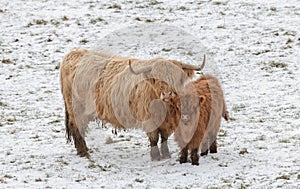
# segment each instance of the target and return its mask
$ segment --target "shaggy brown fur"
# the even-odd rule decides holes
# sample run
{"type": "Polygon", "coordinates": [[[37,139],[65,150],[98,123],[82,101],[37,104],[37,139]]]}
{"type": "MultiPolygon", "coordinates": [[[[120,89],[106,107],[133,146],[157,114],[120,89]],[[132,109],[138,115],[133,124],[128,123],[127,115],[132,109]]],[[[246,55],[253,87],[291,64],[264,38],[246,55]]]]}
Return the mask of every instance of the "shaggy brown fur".
{"type": "Polygon", "coordinates": [[[195,81],[188,84],[182,94],[178,98],[174,98],[175,102],[170,103],[175,103],[179,110],[177,115],[181,113],[181,118],[179,122],[178,127],[175,133],[175,139],[181,149],[180,163],[184,163],[187,161],[188,151],[189,149],[191,152],[192,165],[199,165],[199,160],[198,149],[201,148],[202,155],[207,154],[209,148],[211,153],[217,153],[217,146],[216,139],[220,126],[222,115],[227,120],[230,118],[225,104],[223,92],[216,77],[209,75],[204,75],[195,81]]]}
{"type": "Polygon", "coordinates": [[[225,105],[223,92],[217,78],[210,75],[204,75],[195,81],[191,83],[186,86],[185,94],[180,96],[181,104],[181,120],[178,128],[175,133],[175,139],[182,150],[181,151],[180,163],[185,163],[187,160],[188,150],[191,150],[191,157],[193,165],[199,165],[199,160],[198,149],[201,148],[202,154],[207,154],[209,148],[211,153],[217,153],[217,146],[216,139],[220,126],[221,118],[223,114],[225,119],[228,119],[228,113],[225,105]]]}
{"type": "Polygon", "coordinates": [[[164,104],[159,101],[152,101],[158,99],[161,92],[161,86],[168,83],[174,86],[178,90],[181,88],[188,78],[193,76],[193,69],[182,69],[183,63],[176,61],[170,61],[162,58],[158,58],[150,60],[141,60],[130,58],[109,55],[102,53],[84,50],[79,50],[71,51],[64,59],[61,68],[61,83],[66,109],[66,130],[69,140],[73,137],[77,151],[80,156],[89,156],[84,138],[88,122],[97,117],[107,123],[111,123],[116,128],[141,128],[146,131],[150,141],[151,147],[151,156],[152,160],[157,160],[161,159],[157,144],[160,133],[162,140],[162,153],[163,157],[169,157],[169,152],[166,141],[168,137],[174,130],[165,120],[166,115],[169,114],[164,104]],[[128,63],[131,62],[133,68],[137,69],[151,65],[151,71],[138,75],[133,75],[129,70],[128,63]]]}

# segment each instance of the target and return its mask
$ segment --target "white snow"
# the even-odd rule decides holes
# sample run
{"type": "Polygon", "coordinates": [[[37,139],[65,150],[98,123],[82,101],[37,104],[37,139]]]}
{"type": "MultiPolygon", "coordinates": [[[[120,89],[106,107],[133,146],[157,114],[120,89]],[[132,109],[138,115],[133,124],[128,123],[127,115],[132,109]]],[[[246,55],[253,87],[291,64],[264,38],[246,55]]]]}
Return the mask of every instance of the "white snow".
{"type": "Polygon", "coordinates": [[[168,0],[160,1],[98,1],[94,0],[82,1],[40,1],[2,0],[0,8],[0,82],[0,137],[1,141],[0,156],[0,188],[300,188],[300,182],[300,38],[300,4],[298,0],[247,1],[237,0],[233,1],[215,0],[194,2],[189,0],[179,2],[168,0]],[[200,166],[193,166],[189,163],[179,165],[178,158],[179,149],[171,136],[168,142],[173,158],[157,162],[151,162],[146,134],[139,130],[119,131],[116,137],[111,132],[111,127],[102,128],[101,124],[91,123],[89,132],[86,138],[88,146],[92,151],[90,159],[77,157],[74,144],[66,144],[64,129],[64,108],[59,82],[59,64],[66,53],[76,47],[92,49],[102,49],[124,55],[147,59],[159,56],[176,59],[189,63],[196,64],[202,60],[203,53],[207,53],[207,65],[204,72],[216,74],[222,82],[228,107],[232,120],[226,124],[223,120],[219,137],[219,149],[217,154],[210,154],[200,158],[200,166]],[[156,25],[164,29],[165,35],[159,35],[156,25]],[[108,137],[114,141],[110,144],[105,144],[108,137]]]}

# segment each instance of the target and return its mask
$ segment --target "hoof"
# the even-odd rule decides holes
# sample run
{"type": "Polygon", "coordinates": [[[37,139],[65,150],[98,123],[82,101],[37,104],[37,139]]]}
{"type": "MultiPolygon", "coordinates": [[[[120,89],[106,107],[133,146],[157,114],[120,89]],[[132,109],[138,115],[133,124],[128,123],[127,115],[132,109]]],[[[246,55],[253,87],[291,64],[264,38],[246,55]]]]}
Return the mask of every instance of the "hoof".
{"type": "Polygon", "coordinates": [[[217,153],[217,149],[212,149],[214,150],[210,150],[210,153],[217,153]]]}
{"type": "Polygon", "coordinates": [[[211,146],[209,151],[211,152],[209,153],[217,153],[217,147],[216,143],[211,146]]]}
{"type": "Polygon", "coordinates": [[[153,146],[155,147],[151,147],[150,156],[151,154],[151,160],[154,161],[160,161],[161,159],[159,150],[157,146],[153,146]]]}
{"type": "Polygon", "coordinates": [[[192,162],[192,166],[193,165],[199,166],[199,161],[194,161],[196,162],[192,162]]]}
{"type": "Polygon", "coordinates": [[[167,159],[171,158],[171,157],[168,146],[163,146],[161,147],[162,159],[167,159]]]}
{"type": "Polygon", "coordinates": [[[207,150],[203,152],[202,151],[200,155],[203,156],[209,155],[208,154],[208,150],[207,150]]]}
{"type": "Polygon", "coordinates": [[[171,157],[171,155],[169,154],[165,155],[162,155],[162,159],[170,159],[171,157]]]}
{"type": "Polygon", "coordinates": [[[188,162],[187,161],[187,157],[185,156],[186,157],[181,156],[179,161],[180,163],[180,164],[188,162]]]}
{"type": "Polygon", "coordinates": [[[81,152],[77,152],[77,156],[78,155],[81,157],[85,157],[89,158],[90,156],[90,155],[87,151],[83,151],[81,152]]]}
{"type": "Polygon", "coordinates": [[[157,157],[151,157],[151,161],[160,161],[161,160],[160,156],[155,156],[157,157]]]}

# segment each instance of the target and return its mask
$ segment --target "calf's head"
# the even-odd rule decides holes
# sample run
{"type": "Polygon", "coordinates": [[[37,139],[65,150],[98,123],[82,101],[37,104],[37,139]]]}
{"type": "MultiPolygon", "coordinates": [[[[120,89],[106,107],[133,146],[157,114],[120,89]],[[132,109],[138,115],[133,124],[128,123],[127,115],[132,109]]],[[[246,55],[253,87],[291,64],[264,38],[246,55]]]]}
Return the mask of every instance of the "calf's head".
{"type": "Polygon", "coordinates": [[[199,124],[200,114],[200,110],[201,106],[205,101],[205,96],[199,96],[191,91],[187,91],[179,96],[180,101],[181,102],[177,101],[177,106],[179,102],[180,104],[180,111],[181,115],[178,127],[177,128],[179,133],[180,131],[181,135],[181,136],[184,142],[187,143],[191,140],[195,133],[199,124]]]}

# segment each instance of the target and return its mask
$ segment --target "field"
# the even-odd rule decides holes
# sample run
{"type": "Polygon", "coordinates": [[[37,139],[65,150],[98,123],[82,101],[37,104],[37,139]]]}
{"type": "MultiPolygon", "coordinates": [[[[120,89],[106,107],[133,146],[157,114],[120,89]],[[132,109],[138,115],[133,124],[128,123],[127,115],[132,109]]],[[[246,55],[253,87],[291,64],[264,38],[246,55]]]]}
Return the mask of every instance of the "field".
{"type": "Polygon", "coordinates": [[[196,1],[186,0],[179,2],[169,0],[161,1],[154,0],[124,1],[71,0],[66,2],[58,1],[40,1],[2,0],[0,7],[0,53],[0,137],[1,141],[0,156],[0,188],[168,188],[300,188],[300,25],[300,4],[298,0],[247,1],[211,0],[196,1]],[[219,135],[219,152],[200,158],[200,165],[179,164],[178,158],[179,149],[171,136],[170,142],[171,159],[155,162],[150,161],[150,149],[146,135],[140,130],[118,131],[117,135],[112,134],[112,126],[102,128],[99,122],[90,123],[86,141],[92,151],[90,159],[77,157],[74,145],[66,143],[64,123],[64,106],[59,83],[59,66],[64,56],[74,48],[96,49],[123,55],[147,59],[160,56],[176,59],[186,63],[197,64],[202,61],[203,54],[207,54],[207,64],[203,72],[216,75],[221,81],[231,118],[230,122],[223,121],[219,135]]]}

